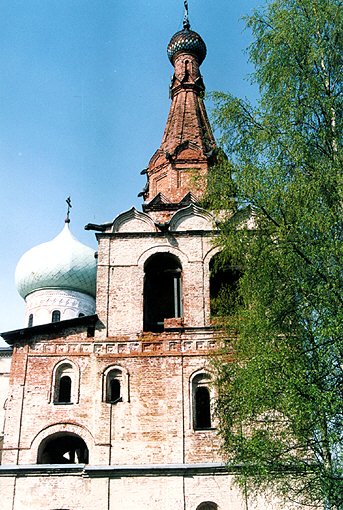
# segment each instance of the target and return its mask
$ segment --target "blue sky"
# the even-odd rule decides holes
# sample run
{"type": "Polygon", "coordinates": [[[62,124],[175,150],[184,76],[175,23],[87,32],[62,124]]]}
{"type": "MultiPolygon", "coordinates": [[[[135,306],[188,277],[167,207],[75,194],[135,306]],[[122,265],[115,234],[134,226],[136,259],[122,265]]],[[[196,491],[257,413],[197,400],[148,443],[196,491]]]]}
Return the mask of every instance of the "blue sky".
{"type": "MultiPolygon", "coordinates": [[[[142,200],[136,197],[146,182],[140,173],[160,144],[170,104],[168,92],[172,69],[166,54],[166,47],[172,35],[182,28],[183,0],[0,0],[0,140],[2,269],[0,279],[0,331],[7,331],[23,327],[24,305],[14,286],[14,271],[20,256],[30,248],[55,237],[62,228],[66,211],[65,198],[72,197],[71,230],[80,241],[96,248],[95,233],[84,231],[84,224],[107,222],[133,205],[140,209],[142,200]]],[[[241,18],[264,2],[256,0],[189,0],[191,28],[200,33],[207,45],[208,55],[201,68],[207,91],[220,90],[254,99],[257,93],[247,77],[252,70],[247,61],[245,50],[250,41],[250,33],[245,30],[241,18]]]]}

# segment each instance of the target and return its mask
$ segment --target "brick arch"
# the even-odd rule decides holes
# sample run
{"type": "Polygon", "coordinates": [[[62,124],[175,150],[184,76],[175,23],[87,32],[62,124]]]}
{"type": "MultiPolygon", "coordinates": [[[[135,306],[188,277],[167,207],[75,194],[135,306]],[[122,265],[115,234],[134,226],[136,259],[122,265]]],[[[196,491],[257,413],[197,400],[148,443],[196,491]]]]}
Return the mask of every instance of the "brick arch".
{"type": "Polygon", "coordinates": [[[204,263],[205,267],[209,268],[209,265],[212,258],[216,255],[222,251],[222,248],[218,246],[213,246],[215,247],[210,248],[205,255],[203,261],[204,259],[204,263]]]}
{"type": "Polygon", "coordinates": [[[82,425],[78,425],[73,423],[63,422],[49,425],[41,430],[33,439],[30,446],[30,452],[27,463],[36,464],[38,452],[41,443],[49,437],[59,433],[74,434],[78,436],[83,439],[87,446],[89,453],[90,458],[94,457],[92,454],[94,450],[94,437],[87,428],[82,425]]]}
{"type": "Polygon", "coordinates": [[[188,256],[183,252],[177,248],[171,246],[163,245],[159,246],[155,246],[148,249],[141,254],[137,262],[138,266],[144,271],[144,266],[147,261],[152,255],[159,254],[169,254],[173,255],[179,259],[183,270],[185,266],[189,261],[188,256]]]}

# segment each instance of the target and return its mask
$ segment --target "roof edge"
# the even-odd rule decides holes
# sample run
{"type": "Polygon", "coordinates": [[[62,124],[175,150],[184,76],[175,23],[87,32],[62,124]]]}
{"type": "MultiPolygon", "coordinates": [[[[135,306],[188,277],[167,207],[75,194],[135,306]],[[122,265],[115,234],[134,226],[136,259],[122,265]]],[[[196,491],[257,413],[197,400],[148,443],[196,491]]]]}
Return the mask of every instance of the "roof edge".
{"type": "Polygon", "coordinates": [[[80,327],[91,326],[95,325],[98,319],[98,314],[92,314],[94,315],[73,318],[57,322],[38,325],[36,326],[23,328],[6,332],[0,333],[0,335],[8,344],[13,345],[17,341],[30,338],[34,336],[39,334],[50,333],[60,331],[67,328],[74,327],[80,327]]]}

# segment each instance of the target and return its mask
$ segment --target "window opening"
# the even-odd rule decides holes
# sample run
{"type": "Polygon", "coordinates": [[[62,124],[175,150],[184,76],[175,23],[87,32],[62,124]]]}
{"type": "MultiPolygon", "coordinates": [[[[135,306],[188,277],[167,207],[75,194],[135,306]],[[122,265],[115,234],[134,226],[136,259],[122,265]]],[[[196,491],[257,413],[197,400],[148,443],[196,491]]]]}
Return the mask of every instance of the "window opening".
{"type": "Polygon", "coordinates": [[[241,270],[237,267],[235,267],[228,262],[222,260],[221,254],[217,254],[210,260],[210,299],[211,315],[212,317],[225,316],[232,314],[239,303],[238,288],[241,275],[241,270]]]}
{"type": "Polygon", "coordinates": [[[43,441],[38,451],[38,456],[37,463],[40,464],[87,464],[89,460],[89,452],[86,444],[82,438],[75,434],[68,433],[66,434],[55,434],[53,437],[43,441]]]}
{"type": "Polygon", "coordinates": [[[78,373],[76,367],[71,364],[68,360],[67,360],[60,363],[55,367],[53,381],[53,404],[69,404],[74,403],[78,401],[78,373]]]}
{"type": "Polygon", "coordinates": [[[122,384],[121,386],[122,378],[122,372],[120,369],[114,368],[107,373],[106,378],[106,392],[105,401],[114,404],[122,401],[122,384]]]}
{"type": "Polygon", "coordinates": [[[216,503],[210,502],[203,502],[198,506],[196,510],[218,510],[218,506],[216,503]]]}
{"type": "Polygon", "coordinates": [[[209,389],[205,386],[200,386],[196,388],[195,395],[195,429],[202,429],[211,428],[211,417],[210,400],[210,396],[209,389]]]}
{"type": "Polygon", "coordinates": [[[60,317],[61,315],[59,310],[54,310],[52,313],[52,322],[55,323],[53,322],[58,322],[60,321],[60,317]]]}
{"type": "Polygon", "coordinates": [[[59,383],[58,403],[70,403],[71,401],[71,386],[72,382],[70,377],[68,375],[64,375],[60,378],[59,383]]]}
{"type": "Polygon", "coordinates": [[[110,383],[110,400],[112,403],[117,401],[119,400],[121,395],[120,386],[120,381],[117,379],[112,379],[110,383]]]}
{"type": "Polygon", "coordinates": [[[33,325],[33,314],[30,314],[28,320],[28,327],[32,327],[33,325]]]}
{"type": "Polygon", "coordinates": [[[152,256],[146,263],[145,268],[144,293],[144,331],[160,332],[164,330],[164,319],[182,317],[182,270],[180,262],[175,256],[167,253],[161,253],[152,256]]]}

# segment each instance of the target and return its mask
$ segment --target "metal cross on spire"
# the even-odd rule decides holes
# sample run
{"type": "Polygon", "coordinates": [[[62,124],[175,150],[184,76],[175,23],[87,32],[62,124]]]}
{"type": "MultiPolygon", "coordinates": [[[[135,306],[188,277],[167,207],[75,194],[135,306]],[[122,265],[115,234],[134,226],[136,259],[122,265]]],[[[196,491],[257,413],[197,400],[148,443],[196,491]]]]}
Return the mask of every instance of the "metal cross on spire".
{"type": "Polygon", "coordinates": [[[68,207],[67,208],[67,215],[65,221],[65,223],[70,223],[70,210],[72,207],[71,201],[71,197],[69,197],[71,196],[67,197],[66,202],[68,207]]]}
{"type": "Polygon", "coordinates": [[[188,0],[184,0],[184,4],[185,12],[183,21],[183,25],[184,29],[190,30],[189,13],[188,4],[188,0]]]}

